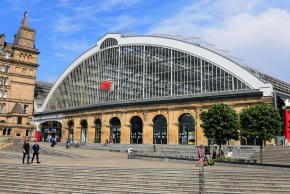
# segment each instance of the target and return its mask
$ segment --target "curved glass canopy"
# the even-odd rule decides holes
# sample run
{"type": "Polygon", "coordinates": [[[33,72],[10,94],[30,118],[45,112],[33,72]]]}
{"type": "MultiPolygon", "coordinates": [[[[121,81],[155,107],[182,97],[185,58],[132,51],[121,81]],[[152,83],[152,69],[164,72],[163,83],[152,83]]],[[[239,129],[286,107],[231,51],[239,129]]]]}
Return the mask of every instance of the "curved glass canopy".
{"type": "Polygon", "coordinates": [[[49,100],[47,105],[44,111],[49,111],[67,108],[121,101],[127,101],[166,97],[191,95],[196,94],[243,90],[251,88],[228,72],[213,64],[208,61],[193,55],[178,51],[173,49],[154,46],[136,45],[130,46],[118,46],[102,49],[82,62],[73,70],[68,74],[58,86],[49,100]],[[110,88],[104,89],[100,89],[101,85],[104,81],[111,82],[110,88]]]}

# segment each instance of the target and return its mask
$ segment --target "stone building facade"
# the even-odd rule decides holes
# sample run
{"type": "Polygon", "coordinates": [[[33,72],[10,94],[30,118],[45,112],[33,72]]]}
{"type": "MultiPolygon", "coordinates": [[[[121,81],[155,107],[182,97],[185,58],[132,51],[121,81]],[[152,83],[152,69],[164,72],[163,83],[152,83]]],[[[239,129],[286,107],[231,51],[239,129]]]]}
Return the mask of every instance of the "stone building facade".
{"type": "Polygon", "coordinates": [[[1,106],[0,121],[0,136],[31,136],[35,134],[36,130],[36,126],[31,124],[33,109],[36,72],[38,65],[37,63],[39,51],[35,47],[35,29],[30,28],[26,11],[18,31],[14,36],[14,42],[12,43],[5,42],[5,34],[0,34],[0,102],[1,106]]]}
{"type": "MultiPolygon", "coordinates": [[[[206,110],[213,104],[222,102],[239,112],[244,108],[261,103],[276,104],[278,97],[288,105],[290,97],[290,84],[284,83],[237,62],[238,58],[230,57],[220,50],[214,49],[200,39],[183,38],[179,36],[160,35],[138,36],[133,33],[108,33],[98,40],[98,44],[81,55],[67,67],[54,84],[41,105],[35,108],[34,121],[40,131],[44,122],[57,121],[61,123],[62,142],[70,138],[79,143],[103,143],[107,140],[111,142],[125,144],[206,144],[210,141],[213,145],[225,140],[206,139],[203,134],[199,117],[201,109],[206,110]],[[279,90],[282,83],[285,89],[279,90]]],[[[239,141],[222,142],[232,145],[257,145],[262,143],[258,137],[248,137],[239,141]]],[[[53,133],[48,128],[46,133],[53,133]]]]}

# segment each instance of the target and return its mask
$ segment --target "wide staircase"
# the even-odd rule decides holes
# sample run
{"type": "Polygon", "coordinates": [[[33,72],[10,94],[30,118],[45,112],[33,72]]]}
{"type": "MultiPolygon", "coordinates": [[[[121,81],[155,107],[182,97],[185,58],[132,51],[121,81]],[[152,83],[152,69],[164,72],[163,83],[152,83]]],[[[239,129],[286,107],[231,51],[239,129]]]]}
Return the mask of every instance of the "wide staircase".
{"type": "MultiPolygon", "coordinates": [[[[0,163],[0,193],[33,193],[37,194],[52,193],[138,193],[189,193],[193,194],[197,193],[201,193],[201,175],[200,170],[180,169],[138,169],[116,168],[99,168],[61,167],[21,165],[6,164],[0,163]]],[[[287,183],[290,178],[290,173],[266,171],[214,171],[209,168],[204,171],[204,193],[209,193],[222,194],[226,193],[230,194],[247,193],[281,193],[290,194],[290,187],[287,183]]]]}
{"type": "MultiPolygon", "coordinates": [[[[198,152],[199,146],[195,145],[168,145],[156,144],[157,148],[157,152],[153,153],[153,145],[143,144],[108,144],[107,146],[103,146],[103,144],[93,144],[88,143],[84,144],[78,144],[78,147],[88,149],[102,150],[106,151],[119,152],[128,152],[128,148],[133,148],[133,153],[137,153],[139,155],[147,156],[151,156],[175,158],[179,158],[198,159],[198,152]]],[[[242,159],[247,160],[255,154],[260,149],[259,146],[229,146],[223,145],[224,153],[227,154],[228,150],[232,150],[235,159],[242,159]]],[[[213,147],[212,145],[211,151],[213,147]]]]}
{"type": "MultiPolygon", "coordinates": [[[[277,164],[286,165],[290,165],[290,147],[288,146],[264,146],[263,149],[262,154],[263,152],[263,163],[270,164],[277,164]]],[[[250,160],[255,160],[258,162],[260,162],[260,147],[259,150],[253,154],[250,158],[250,160]]]]}

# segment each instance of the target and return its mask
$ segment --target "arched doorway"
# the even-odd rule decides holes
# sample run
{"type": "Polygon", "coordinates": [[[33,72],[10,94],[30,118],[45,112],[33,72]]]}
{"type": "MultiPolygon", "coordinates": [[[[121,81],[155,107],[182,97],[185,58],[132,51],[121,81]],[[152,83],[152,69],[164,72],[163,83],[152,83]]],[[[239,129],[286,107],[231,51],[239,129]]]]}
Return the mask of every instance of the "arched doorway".
{"type": "Polygon", "coordinates": [[[142,144],[142,138],[143,134],[142,127],[143,129],[143,124],[142,120],[139,116],[135,116],[131,121],[131,143],[140,144],[142,144]]]}
{"type": "Polygon", "coordinates": [[[120,118],[115,117],[111,120],[110,125],[110,142],[115,143],[120,143],[121,129],[121,123],[119,119],[120,118]],[[112,133],[115,137],[115,142],[112,141],[112,133]]]}
{"type": "Polygon", "coordinates": [[[159,115],[155,118],[154,122],[153,133],[153,143],[156,144],[167,144],[167,122],[166,118],[162,115],[159,115]]]}
{"type": "Polygon", "coordinates": [[[97,143],[101,143],[101,120],[99,119],[98,118],[95,122],[95,141],[93,142],[97,143]]]}
{"type": "Polygon", "coordinates": [[[68,138],[72,139],[70,140],[73,141],[74,137],[74,123],[75,122],[71,121],[68,126],[69,126],[68,131],[68,138]]]}
{"type": "Polygon", "coordinates": [[[80,143],[87,143],[87,122],[88,121],[84,120],[81,125],[81,139],[80,143]]]}
{"type": "Polygon", "coordinates": [[[191,114],[185,113],[187,114],[183,114],[179,121],[179,144],[195,144],[195,122],[193,117],[191,114]]]}
{"type": "MultiPolygon", "coordinates": [[[[61,141],[62,133],[62,126],[61,122],[57,121],[49,121],[41,123],[41,136],[43,136],[44,140],[44,141],[48,141],[52,138],[55,138],[56,141],[59,142],[61,141]]],[[[28,130],[26,132],[26,136],[33,136],[33,130],[32,132],[28,130]]]]}

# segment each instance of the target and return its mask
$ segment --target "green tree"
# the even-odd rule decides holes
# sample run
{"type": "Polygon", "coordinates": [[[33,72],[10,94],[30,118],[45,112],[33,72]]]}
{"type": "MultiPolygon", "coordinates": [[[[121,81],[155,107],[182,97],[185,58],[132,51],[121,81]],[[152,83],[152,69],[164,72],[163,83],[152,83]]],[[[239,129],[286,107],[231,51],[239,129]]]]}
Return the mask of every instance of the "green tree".
{"type": "Polygon", "coordinates": [[[240,114],[240,119],[241,127],[240,132],[241,136],[247,137],[249,136],[253,137],[257,137],[257,136],[262,139],[262,142],[260,148],[260,158],[262,164],[263,162],[263,156],[262,152],[263,144],[265,140],[270,142],[272,139],[281,134],[282,130],[281,126],[282,126],[281,118],[278,112],[274,107],[273,105],[263,104],[257,104],[259,105],[252,106],[248,108],[244,108],[240,114]]]}
{"type": "Polygon", "coordinates": [[[199,116],[203,123],[201,126],[203,130],[204,136],[207,138],[216,138],[220,140],[219,143],[219,153],[221,153],[221,140],[226,140],[228,141],[232,139],[237,140],[239,139],[239,131],[240,125],[237,112],[229,107],[222,103],[218,104],[214,104],[206,111],[201,110],[201,114],[199,116]]]}

